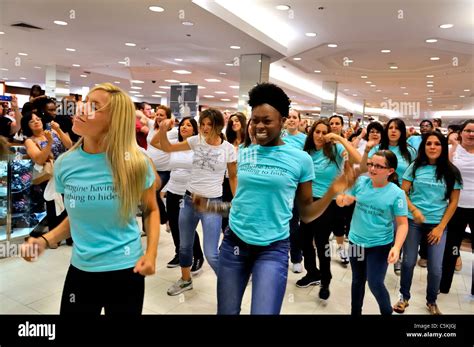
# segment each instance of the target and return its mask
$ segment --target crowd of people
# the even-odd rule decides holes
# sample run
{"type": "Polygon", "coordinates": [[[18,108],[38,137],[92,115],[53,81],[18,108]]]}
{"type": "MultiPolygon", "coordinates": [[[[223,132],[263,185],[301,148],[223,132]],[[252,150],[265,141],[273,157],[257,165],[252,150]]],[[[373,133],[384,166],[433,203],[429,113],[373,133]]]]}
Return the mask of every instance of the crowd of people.
{"type": "Polygon", "coordinates": [[[366,282],[378,302],[381,314],[404,313],[408,306],[415,265],[427,267],[426,305],[430,315],[442,314],[436,300],[439,293],[449,293],[455,271],[460,269],[460,249],[467,225],[474,230],[474,119],[448,128],[448,134],[443,135],[440,121],[421,120],[419,134],[397,117],[383,123],[372,121],[366,126],[359,123],[345,125],[344,118],[338,115],[309,122],[290,106],[290,99],[280,87],[269,83],[258,84],[249,93],[250,117],[241,113],[227,114],[212,108],[203,110],[197,120],[190,118],[174,119],[169,108],[162,105],[154,110],[146,103],[135,106],[128,95],[118,87],[105,83],[92,88],[84,103],[77,103],[74,121],[67,115],[57,115],[58,103],[32,92],[31,102],[23,106],[21,117],[13,100],[12,105],[16,118],[9,123],[9,135],[20,123],[28,154],[39,166],[52,157],[55,161],[54,181],[57,192],[63,194],[66,211],[58,217],[48,210],[49,233],[27,240],[25,248],[36,246],[40,253],[72,236],[73,253],[64,288],[61,313],[96,313],[101,306],[109,313],[141,313],[144,292],[143,277],[154,273],[160,224],[170,226],[175,252],[167,267],[181,267],[181,275],[167,291],[168,295],[178,295],[193,288],[193,277],[202,272],[202,265],[206,260],[217,277],[217,314],[239,314],[243,296],[250,278],[252,282],[251,314],[279,314],[288,282],[288,270],[303,275],[294,285],[299,288],[320,285],[319,299],[331,299],[331,257],[335,256],[343,266],[351,266],[351,314],[362,314],[366,282]],[[400,299],[392,304],[384,282],[389,263],[400,278],[400,299]],[[147,237],[147,249],[142,249],[136,216],[140,208],[143,221],[143,232],[147,237]],[[67,299],[71,292],[82,293],[81,299],[71,303],[67,299]],[[334,255],[330,246],[331,234],[337,243],[334,255]],[[197,226],[200,221],[202,226],[202,248],[197,226]]]}

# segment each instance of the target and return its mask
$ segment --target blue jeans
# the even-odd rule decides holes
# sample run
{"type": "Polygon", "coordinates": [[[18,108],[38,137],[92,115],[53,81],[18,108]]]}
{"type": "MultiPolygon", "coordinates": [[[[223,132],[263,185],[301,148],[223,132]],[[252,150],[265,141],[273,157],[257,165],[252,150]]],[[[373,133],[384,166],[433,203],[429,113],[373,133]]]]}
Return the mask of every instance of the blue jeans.
{"type": "Polygon", "coordinates": [[[387,260],[392,244],[367,248],[362,247],[351,242],[349,249],[349,256],[352,272],[351,299],[351,315],[361,315],[365,292],[365,285],[367,281],[372,293],[376,299],[379,306],[380,311],[382,315],[388,315],[392,314],[392,309],[389,294],[385,286],[384,281],[388,265],[387,260]]]}
{"type": "Polygon", "coordinates": [[[252,273],[252,291],[251,314],[271,314],[275,315],[280,313],[281,308],[287,284],[288,266],[289,239],[276,241],[267,246],[260,246],[250,245],[241,240],[228,227],[224,233],[224,238],[220,249],[218,279],[217,284],[218,314],[235,315],[240,314],[242,298],[250,277],[252,273]]]}
{"type": "MultiPolygon", "coordinates": [[[[410,289],[412,282],[414,268],[416,264],[418,253],[418,249],[422,236],[427,234],[438,224],[418,224],[409,218],[409,228],[407,237],[403,246],[404,254],[402,262],[400,288],[400,292],[405,300],[410,300],[410,289]]],[[[440,286],[442,271],[442,265],[444,252],[446,241],[446,230],[444,230],[440,243],[436,245],[432,245],[428,244],[427,251],[428,268],[427,285],[427,293],[426,297],[427,303],[436,303],[438,291],[440,286]]]]}
{"type": "MultiPolygon", "coordinates": [[[[203,232],[204,254],[209,264],[216,274],[218,269],[219,241],[221,230],[222,216],[212,213],[202,213],[195,210],[190,195],[184,195],[183,200],[183,205],[180,210],[179,215],[179,234],[180,238],[179,253],[180,267],[191,267],[193,260],[193,247],[196,227],[201,220],[203,232]]],[[[221,201],[221,198],[214,198],[209,201],[221,201]]]]}

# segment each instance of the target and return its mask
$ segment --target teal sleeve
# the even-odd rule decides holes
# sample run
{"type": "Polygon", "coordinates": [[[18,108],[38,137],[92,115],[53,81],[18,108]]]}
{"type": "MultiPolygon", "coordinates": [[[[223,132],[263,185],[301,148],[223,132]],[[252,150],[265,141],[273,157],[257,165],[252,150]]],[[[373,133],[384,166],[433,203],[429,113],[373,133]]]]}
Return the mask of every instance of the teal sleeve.
{"type": "Polygon", "coordinates": [[[394,199],[393,208],[393,212],[395,216],[406,216],[408,215],[408,211],[406,197],[404,192],[398,188],[397,189],[398,193],[395,200],[394,199]]]}
{"type": "Polygon", "coordinates": [[[402,179],[405,180],[412,182],[413,182],[413,169],[414,163],[411,163],[405,171],[405,173],[403,175],[402,179]]]}
{"type": "Polygon", "coordinates": [[[368,158],[371,158],[379,149],[379,145],[375,146],[370,150],[370,151],[368,155],[368,158]]]}
{"type": "Polygon", "coordinates": [[[305,152],[302,153],[307,154],[303,156],[302,169],[301,177],[299,182],[301,183],[311,181],[315,178],[314,168],[312,160],[310,156],[305,152]]]}

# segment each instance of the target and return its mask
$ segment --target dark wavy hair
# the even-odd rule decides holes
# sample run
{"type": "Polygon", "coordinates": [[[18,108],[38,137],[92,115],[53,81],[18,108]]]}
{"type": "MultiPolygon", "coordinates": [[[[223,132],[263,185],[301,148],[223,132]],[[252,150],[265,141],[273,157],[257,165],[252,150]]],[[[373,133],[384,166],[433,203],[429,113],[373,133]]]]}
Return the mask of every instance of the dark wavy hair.
{"type": "Polygon", "coordinates": [[[193,128],[193,135],[197,135],[198,133],[198,125],[195,119],[190,117],[185,117],[179,122],[178,129],[178,138],[179,142],[182,142],[183,140],[180,130],[181,126],[183,125],[184,121],[189,120],[193,128]]]}
{"type": "MultiPolygon", "coordinates": [[[[315,129],[319,124],[323,124],[327,127],[327,131],[329,134],[331,129],[327,119],[321,119],[316,122],[314,122],[307,136],[303,149],[305,151],[310,155],[317,150],[313,138],[315,129]]],[[[330,142],[326,142],[322,147],[323,153],[330,161],[336,163],[337,167],[336,154],[336,145],[330,142]]]]}
{"type": "Polygon", "coordinates": [[[394,172],[388,177],[388,181],[393,183],[399,186],[399,178],[397,172],[396,174],[396,170],[398,166],[398,160],[396,156],[392,151],[388,150],[380,150],[373,154],[374,155],[384,157],[387,167],[390,168],[394,169],[394,172]]]}
{"type": "Polygon", "coordinates": [[[436,165],[436,179],[439,181],[445,180],[446,186],[445,199],[448,200],[454,187],[455,181],[462,185],[462,178],[460,172],[457,167],[450,162],[448,152],[448,141],[439,131],[432,131],[424,135],[418,151],[418,154],[414,162],[412,174],[413,178],[415,178],[417,169],[423,166],[430,165],[426,152],[426,143],[429,137],[434,136],[440,141],[442,148],[441,155],[436,160],[435,167],[436,165]]]}
{"type": "Polygon", "coordinates": [[[376,130],[382,135],[384,131],[384,128],[382,124],[376,121],[372,122],[367,126],[367,132],[364,138],[364,140],[369,141],[369,135],[371,130],[374,129],[376,130]]]}
{"type": "Polygon", "coordinates": [[[244,114],[240,112],[236,112],[229,117],[228,123],[227,125],[225,134],[228,142],[232,143],[233,145],[237,138],[237,134],[232,128],[233,124],[232,117],[235,117],[234,116],[238,118],[241,125],[240,134],[240,138],[242,142],[244,141],[246,134],[247,125],[247,121],[245,116],[244,114]]]}
{"type": "Polygon", "coordinates": [[[45,130],[45,123],[43,119],[36,113],[32,112],[28,112],[28,113],[24,115],[21,119],[21,125],[22,133],[24,136],[29,137],[33,136],[33,133],[29,125],[29,123],[32,119],[33,115],[34,115],[38,116],[41,120],[42,122],[43,130],[45,130]]]}
{"type": "Polygon", "coordinates": [[[412,162],[414,158],[412,158],[410,153],[407,147],[412,147],[407,143],[406,126],[404,121],[398,118],[392,118],[387,124],[384,129],[382,133],[380,145],[379,149],[389,150],[389,140],[388,133],[391,123],[395,123],[397,127],[401,134],[397,144],[403,157],[410,163],[412,162]]]}
{"type": "Polygon", "coordinates": [[[288,117],[289,110],[290,106],[290,100],[286,93],[278,86],[274,84],[270,83],[262,83],[258,84],[249,91],[249,97],[248,104],[252,109],[263,104],[268,104],[275,108],[279,112],[282,117],[288,117]]]}

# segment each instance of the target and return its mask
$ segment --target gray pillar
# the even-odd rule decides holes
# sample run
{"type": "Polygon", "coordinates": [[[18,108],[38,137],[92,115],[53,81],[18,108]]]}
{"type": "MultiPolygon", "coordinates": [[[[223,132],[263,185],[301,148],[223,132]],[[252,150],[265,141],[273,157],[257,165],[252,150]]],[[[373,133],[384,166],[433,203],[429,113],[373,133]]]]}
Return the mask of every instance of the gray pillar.
{"type": "Polygon", "coordinates": [[[70,73],[64,69],[54,65],[50,66],[47,66],[46,73],[45,94],[50,97],[61,99],[65,96],[69,96],[70,92],[69,86],[70,80],[70,73]]]}
{"type": "Polygon", "coordinates": [[[338,82],[332,81],[323,81],[322,88],[323,93],[324,97],[321,100],[321,109],[320,116],[321,118],[326,117],[331,117],[336,111],[337,98],[337,94],[338,82]]]}
{"type": "Polygon", "coordinates": [[[251,55],[242,55],[240,58],[240,83],[239,92],[238,111],[243,112],[249,117],[247,110],[248,105],[248,93],[257,83],[268,82],[269,78],[269,73],[270,57],[260,54],[253,54],[251,55]]]}

